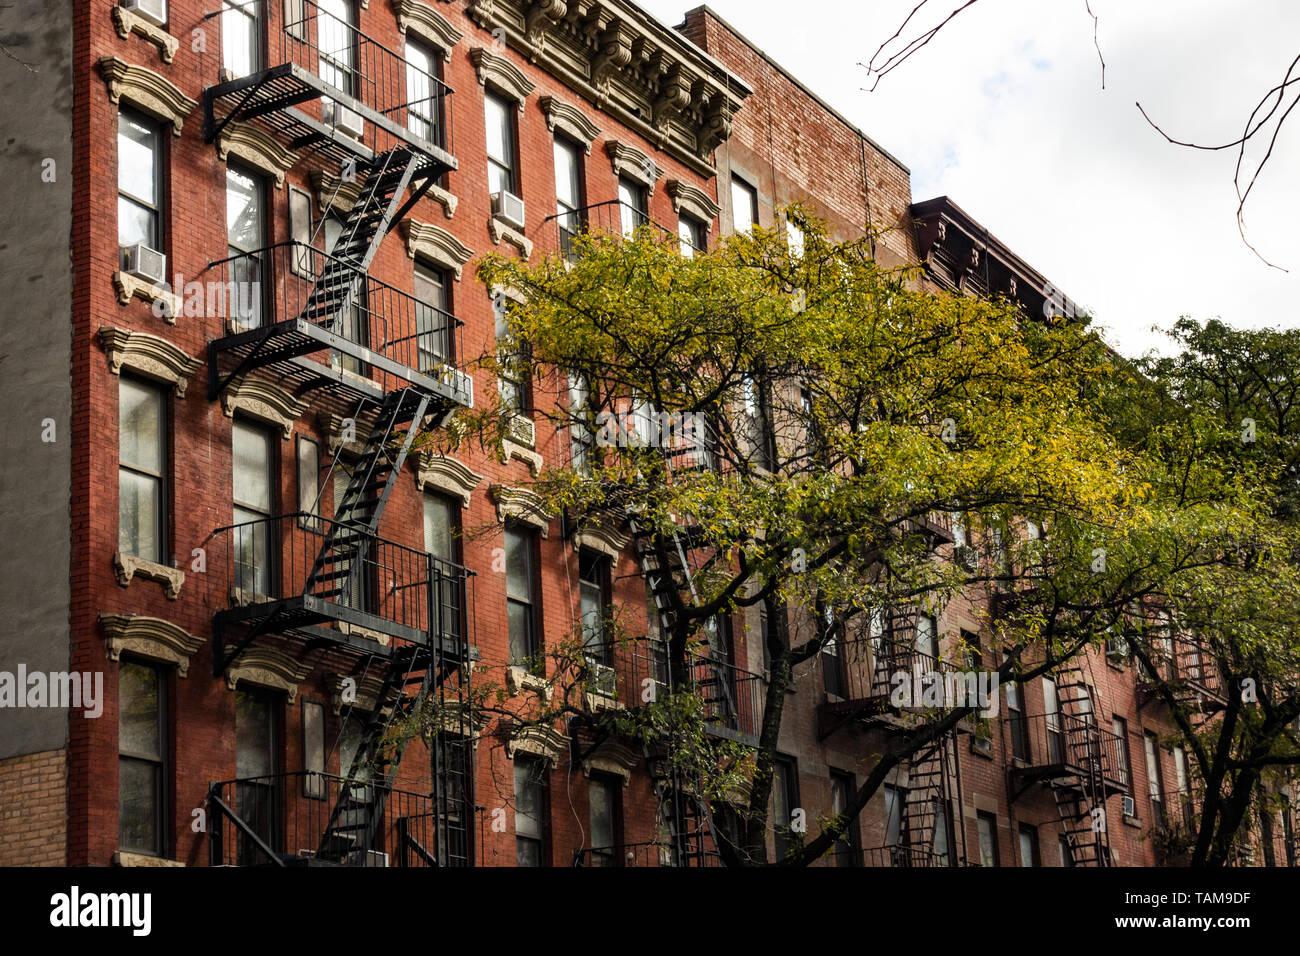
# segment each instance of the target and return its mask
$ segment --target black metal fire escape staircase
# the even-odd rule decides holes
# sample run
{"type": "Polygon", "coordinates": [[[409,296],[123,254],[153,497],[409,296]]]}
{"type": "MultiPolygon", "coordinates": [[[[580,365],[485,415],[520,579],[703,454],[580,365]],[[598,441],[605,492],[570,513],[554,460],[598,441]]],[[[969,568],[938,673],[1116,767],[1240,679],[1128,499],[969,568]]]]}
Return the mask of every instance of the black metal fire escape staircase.
{"type": "MultiPolygon", "coordinates": [[[[666,565],[661,563],[656,545],[657,532],[629,512],[627,521],[637,559],[655,606],[661,633],[671,635],[675,629],[670,593],[689,593],[692,604],[698,604],[699,598],[694,579],[698,569],[692,563],[690,553],[700,541],[689,525],[686,529],[675,528],[665,542],[666,565]]],[[[694,793],[688,792],[674,765],[672,773],[674,832],[678,845],[675,849],[680,866],[703,866],[707,857],[717,857],[718,836],[708,801],[701,796],[703,792],[702,780],[693,781],[694,793]]],[[[705,680],[721,692],[727,713],[736,714],[736,704],[724,663],[709,653],[710,676],[705,680]]],[[[662,455],[666,472],[671,475],[674,452],[669,450],[662,455]]],[[[669,683],[672,687],[671,659],[665,651],[669,683]]]]}
{"type": "MultiPolygon", "coordinates": [[[[944,834],[950,836],[946,818],[949,804],[949,790],[952,765],[955,760],[955,734],[946,733],[916,752],[909,760],[908,785],[903,802],[901,831],[905,834],[907,848],[919,850],[920,856],[907,859],[906,864],[910,866],[937,861],[933,855],[937,827],[940,814],[944,814],[944,834]]],[[[953,859],[956,849],[949,840],[946,849],[949,859],[953,859]]]]}
{"type": "Polygon", "coordinates": [[[1073,865],[1105,867],[1112,865],[1106,809],[1107,790],[1102,740],[1090,688],[1078,666],[1074,665],[1060,669],[1057,683],[1060,712],[1065,721],[1065,757],[1077,773],[1049,781],[1073,865]],[[1097,808],[1104,812],[1095,815],[1097,808]]]}

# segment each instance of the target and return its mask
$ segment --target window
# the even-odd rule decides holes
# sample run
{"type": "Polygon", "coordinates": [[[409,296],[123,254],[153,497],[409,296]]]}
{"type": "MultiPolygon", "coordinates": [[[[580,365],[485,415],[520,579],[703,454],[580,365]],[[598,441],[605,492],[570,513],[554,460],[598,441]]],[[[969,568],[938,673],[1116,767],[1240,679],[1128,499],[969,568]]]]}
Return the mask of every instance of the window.
{"type": "Polygon", "coordinates": [[[322,776],[326,771],[325,717],[324,704],[303,699],[301,703],[301,715],[303,742],[304,796],[315,799],[324,799],[326,795],[326,779],[322,776]]]}
{"type": "MultiPolygon", "coordinates": [[[[1014,677],[1006,683],[1007,722],[1011,740],[1012,757],[1023,761],[1028,759],[1028,728],[1021,697],[1021,685],[1014,677]]],[[[1004,653],[1003,663],[1008,657],[1004,653]]]]}
{"type": "Polygon", "coordinates": [[[596,440],[587,420],[592,410],[588,407],[589,394],[585,378],[579,374],[570,374],[569,381],[570,448],[572,467],[583,474],[589,473],[592,460],[592,451],[596,440]]]}
{"type": "Polygon", "coordinates": [[[440,128],[441,108],[438,57],[424,44],[408,40],[405,47],[407,86],[407,128],[416,135],[438,146],[442,143],[440,128]]]}
{"type": "Polygon", "coordinates": [[[515,132],[515,116],[518,107],[492,92],[487,92],[485,96],[489,192],[494,195],[504,190],[519,195],[516,161],[515,132]]]}
{"type": "Polygon", "coordinates": [[[1189,783],[1187,757],[1185,749],[1181,746],[1175,745],[1173,751],[1177,787],[1180,794],[1185,794],[1189,792],[1189,783]]]}
{"type": "MultiPolygon", "coordinates": [[[[518,416],[528,416],[531,411],[531,389],[524,370],[508,366],[500,369],[498,383],[503,408],[513,410],[518,416]]],[[[502,359],[526,365],[527,353],[527,346],[511,341],[509,329],[504,309],[497,309],[495,334],[502,359]]]]}
{"type": "MultiPolygon", "coordinates": [[[[277,848],[278,788],[275,776],[279,771],[278,750],[278,697],[262,689],[246,689],[241,687],[236,690],[236,802],[235,811],[262,840],[273,848],[277,848]]],[[[238,862],[242,865],[267,862],[252,840],[241,834],[239,839],[238,862]]]]}
{"type": "Polygon", "coordinates": [[[639,227],[649,222],[646,186],[640,183],[622,176],[618,181],[618,197],[620,205],[620,222],[622,234],[626,237],[631,235],[639,227]]]}
{"type": "Polygon", "coordinates": [[[442,495],[426,494],[423,501],[424,535],[424,549],[441,563],[434,567],[435,607],[435,631],[446,636],[458,637],[462,634],[463,600],[459,562],[460,501],[442,495]]]}
{"type": "Polygon", "coordinates": [[[1018,831],[1018,839],[1020,862],[1020,867],[1037,867],[1041,866],[1039,851],[1037,828],[1028,824],[1020,824],[1018,831]]]}
{"type": "Polygon", "coordinates": [[[772,429],[771,415],[763,382],[752,376],[746,376],[742,381],[742,407],[752,466],[771,471],[776,459],[775,437],[772,429]]]}
{"type": "Polygon", "coordinates": [[[778,861],[798,848],[801,842],[792,827],[795,812],[799,807],[797,766],[793,760],[779,756],[773,763],[771,810],[775,839],[775,854],[778,861]]]}
{"type": "Polygon", "coordinates": [[[590,809],[591,860],[592,866],[613,867],[620,864],[617,847],[620,818],[620,799],[621,783],[613,778],[592,774],[588,788],[590,809]]]}
{"type": "Polygon", "coordinates": [[[229,298],[238,305],[233,306],[235,323],[238,328],[249,329],[262,325],[263,301],[262,283],[264,271],[262,255],[266,247],[265,185],[261,177],[230,164],[227,168],[226,205],[228,254],[232,259],[229,275],[236,284],[237,294],[229,298]]]}
{"type": "Polygon", "coordinates": [[[1061,731],[1059,697],[1056,681],[1045,676],[1041,679],[1044,704],[1045,724],[1048,747],[1048,762],[1052,764],[1061,764],[1065,762],[1064,744],[1061,731]]]}
{"type": "Polygon", "coordinates": [[[525,664],[538,653],[535,599],[535,558],[536,538],[534,532],[510,524],[505,530],[509,648],[511,664],[525,664]]]}
{"type": "MultiPolygon", "coordinates": [[[[351,0],[316,0],[316,14],[319,49],[319,77],[348,95],[354,94],[354,74],[356,54],[355,11],[351,0]]],[[[326,99],[323,103],[323,111],[329,116],[332,104],[326,99]]]]}
{"type": "Polygon", "coordinates": [[[758,223],[758,200],[757,191],[751,186],[733,175],[731,182],[731,194],[734,232],[738,234],[749,233],[758,223]]]}
{"type": "Polygon", "coordinates": [[[166,534],[167,493],[166,472],[166,398],[162,388],[122,375],[119,386],[119,552],[161,564],[167,561],[166,534]]]}
{"type": "Polygon", "coordinates": [[[585,656],[589,662],[609,667],[612,663],[612,644],[607,643],[605,635],[605,619],[610,602],[609,587],[609,558],[596,552],[584,549],[579,554],[580,606],[585,656]]]}
{"type": "Polygon", "coordinates": [[[935,862],[938,866],[949,866],[949,823],[951,812],[951,805],[949,800],[935,801],[934,810],[935,815],[934,822],[933,851],[935,862]]]}
{"type": "Polygon", "coordinates": [[[922,677],[937,670],[939,653],[937,624],[933,615],[921,614],[917,617],[915,633],[915,657],[913,671],[915,677],[922,677]]]}
{"type": "Polygon", "coordinates": [[[841,659],[839,640],[833,633],[828,637],[821,650],[821,659],[825,692],[829,696],[847,700],[848,694],[844,663],[841,659]]]}
{"type": "Polygon", "coordinates": [[[416,299],[417,369],[422,372],[436,371],[438,366],[454,359],[451,348],[453,319],[450,314],[448,277],[446,271],[417,260],[414,269],[414,295],[416,299]]]}
{"type": "MultiPolygon", "coordinates": [[[[223,71],[231,79],[247,76],[262,69],[261,20],[262,15],[261,0],[223,0],[221,23],[223,71]]],[[[289,23],[286,28],[294,25],[289,23]]]]}
{"type": "Polygon", "coordinates": [[[1121,786],[1126,793],[1131,793],[1129,770],[1130,765],[1128,739],[1127,723],[1125,719],[1120,717],[1112,717],[1112,730],[1118,739],[1117,744],[1116,766],[1117,778],[1121,786]]]}
{"type": "MultiPolygon", "coordinates": [[[[361,270],[357,270],[351,294],[335,314],[329,317],[329,330],[361,346],[368,345],[369,315],[367,295],[370,284],[359,274],[361,270]]],[[[335,212],[331,211],[325,215],[320,230],[323,236],[324,250],[344,261],[355,264],[356,256],[344,254],[341,249],[346,222],[335,212]]],[[[359,375],[366,375],[366,365],[357,357],[331,348],[330,355],[331,364],[359,375]]],[[[418,324],[420,310],[418,304],[416,310],[418,324]]]]}
{"type": "Polygon", "coordinates": [[[1164,789],[1158,749],[1158,740],[1156,734],[1149,732],[1144,732],[1144,748],[1148,782],[1148,789],[1154,820],[1158,826],[1163,826],[1165,821],[1163,802],[1163,793],[1164,789]]]}
{"type": "Polygon", "coordinates": [[[547,784],[546,765],[543,759],[530,755],[518,754],[514,760],[514,779],[516,850],[516,865],[520,867],[541,867],[546,865],[547,809],[547,784]]]}
{"type": "Polygon", "coordinates": [[[802,258],[805,250],[805,236],[802,228],[787,216],[785,222],[787,238],[787,245],[792,258],[802,258]]]}
{"type": "Polygon", "coordinates": [[[884,789],[886,822],[886,846],[891,847],[902,845],[905,841],[906,835],[903,828],[903,819],[902,814],[906,791],[893,785],[886,784],[884,789]]]}
{"type": "MultiPolygon", "coordinates": [[[[832,855],[835,865],[843,867],[857,866],[861,864],[859,832],[856,818],[850,821],[844,834],[835,841],[832,855]]],[[[831,814],[838,816],[844,814],[852,800],[857,788],[853,774],[837,770],[830,769],[831,814]]]]}
{"type": "Polygon", "coordinates": [[[1055,839],[1057,847],[1061,852],[1061,866],[1074,866],[1074,854],[1070,852],[1070,840],[1064,833],[1055,839]]]}
{"type": "Polygon", "coordinates": [[[682,255],[687,258],[693,258],[694,254],[707,252],[709,227],[704,223],[688,215],[682,214],[679,219],[678,230],[682,255]]]}
{"type": "Polygon", "coordinates": [[[154,666],[123,660],[119,669],[119,845],[122,850],[162,856],[167,852],[167,812],[168,758],[166,672],[154,666]]]}
{"type": "Polygon", "coordinates": [[[162,137],[157,123],[134,111],[121,109],[118,119],[118,240],[121,247],[142,243],[161,253],[163,244],[162,203],[162,137]]]}
{"type": "Polygon", "coordinates": [[[994,814],[984,811],[977,811],[977,825],[980,865],[986,867],[999,867],[999,856],[997,834],[997,819],[994,814]]]}
{"type": "Polygon", "coordinates": [[[560,232],[561,252],[566,258],[573,254],[573,241],[582,228],[579,211],[583,205],[581,176],[582,166],[582,154],[577,146],[569,140],[557,136],[554,143],[554,157],[557,199],[557,213],[560,232]]]}
{"type": "Polygon", "coordinates": [[[233,539],[235,579],[236,587],[245,592],[245,597],[270,596],[272,592],[270,543],[273,535],[271,518],[274,499],[273,450],[275,438],[265,429],[237,420],[232,429],[233,491],[233,511],[236,528],[233,539]]]}
{"type": "Polygon", "coordinates": [[[320,475],[319,446],[315,441],[300,435],[296,445],[298,497],[299,525],[314,531],[323,531],[321,499],[323,488],[320,475]]]}

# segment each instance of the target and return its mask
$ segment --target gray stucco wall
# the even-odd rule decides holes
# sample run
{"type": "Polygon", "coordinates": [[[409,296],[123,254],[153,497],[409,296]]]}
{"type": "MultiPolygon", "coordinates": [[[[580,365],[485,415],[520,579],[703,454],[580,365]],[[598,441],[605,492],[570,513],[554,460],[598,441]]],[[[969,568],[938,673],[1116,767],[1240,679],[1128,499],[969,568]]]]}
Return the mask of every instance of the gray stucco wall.
{"type": "MultiPolygon", "coordinates": [[[[66,671],[69,661],[69,502],[71,471],[71,358],[72,274],[70,240],[72,207],[73,0],[5,0],[0,10],[0,52],[0,671],[15,672],[20,661],[30,670],[66,671]],[[43,161],[55,160],[55,182],[42,181],[43,161]],[[42,441],[44,420],[54,420],[56,441],[42,441]]],[[[64,747],[68,732],[67,711],[0,708],[0,758],[64,747]]]]}

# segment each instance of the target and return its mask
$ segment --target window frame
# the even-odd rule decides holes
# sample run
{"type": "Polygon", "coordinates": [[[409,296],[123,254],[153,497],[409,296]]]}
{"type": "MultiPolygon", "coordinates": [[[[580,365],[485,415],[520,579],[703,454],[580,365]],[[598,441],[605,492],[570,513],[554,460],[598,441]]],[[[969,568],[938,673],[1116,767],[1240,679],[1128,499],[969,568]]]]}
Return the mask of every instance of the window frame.
{"type": "Polygon", "coordinates": [[[519,862],[519,847],[524,842],[537,845],[538,867],[545,868],[549,866],[550,832],[549,817],[550,807],[549,769],[545,758],[533,754],[518,753],[513,757],[514,812],[516,851],[516,866],[525,866],[519,862]],[[520,815],[520,767],[527,767],[525,785],[536,789],[536,817],[537,833],[521,834],[519,825],[520,815]]]}
{"type": "MultiPolygon", "coordinates": [[[[266,20],[263,0],[223,0],[220,19],[221,27],[221,70],[232,80],[254,75],[266,69],[266,33],[265,26],[266,20]],[[237,74],[227,63],[227,39],[226,20],[227,16],[239,16],[245,19],[237,22],[249,24],[251,42],[247,52],[249,67],[247,73],[237,74]]],[[[291,23],[286,23],[286,33],[293,36],[291,23]]]]}
{"type": "Polygon", "coordinates": [[[977,836],[977,848],[980,855],[980,866],[996,868],[1000,866],[1000,853],[998,835],[998,822],[996,814],[988,811],[977,810],[976,814],[977,836]],[[985,862],[984,848],[985,824],[988,828],[990,855],[991,862],[985,862]]]}
{"type": "Polygon", "coordinates": [[[1021,822],[1017,830],[1017,846],[1019,866],[1024,867],[1036,868],[1041,867],[1041,856],[1039,844],[1037,827],[1027,823],[1021,822]],[[1029,841],[1030,859],[1027,863],[1025,860],[1025,841],[1027,837],[1029,841]]]}
{"type": "Polygon", "coordinates": [[[449,270],[440,265],[417,256],[413,264],[413,297],[416,301],[416,359],[421,372],[434,368],[433,363],[451,366],[456,360],[453,310],[452,301],[452,277],[449,270]],[[432,310],[441,320],[441,329],[434,327],[424,330],[420,329],[421,314],[420,305],[432,310]],[[427,287],[439,289],[442,305],[431,302],[422,296],[421,283],[427,287]],[[426,335],[432,338],[435,347],[426,350],[421,343],[426,335]],[[433,359],[428,367],[423,364],[426,352],[433,359]]]}
{"type": "Polygon", "coordinates": [[[517,197],[522,195],[520,186],[519,133],[517,118],[518,108],[512,101],[489,86],[485,86],[484,102],[485,134],[491,127],[492,114],[489,107],[499,107],[504,121],[503,131],[505,140],[504,145],[508,155],[504,157],[493,156],[491,149],[489,135],[486,140],[485,154],[487,162],[489,195],[495,194],[492,188],[494,170],[503,173],[505,181],[503,188],[517,197]]]}
{"type": "Polygon", "coordinates": [[[623,818],[622,795],[623,786],[620,778],[609,774],[593,773],[589,775],[588,792],[588,822],[591,829],[591,844],[589,856],[592,866],[611,867],[619,867],[623,864],[618,851],[623,841],[623,818]],[[608,796],[609,826],[612,842],[606,847],[598,846],[596,840],[596,822],[595,806],[592,795],[598,787],[604,790],[608,796]]]}
{"type": "Polygon", "coordinates": [[[445,143],[445,132],[443,127],[442,98],[439,88],[443,80],[443,56],[433,45],[409,33],[403,47],[403,58],[408,71],[406,77],[406,103],[407,121],[405,126],[407,130],[433,144],[442,147],[445,143]],[[428,115],[417,111],[412,104],[418,101],[413,96],[420,90],[413,88],[411,71],[412,67],[430,79],[428,115]],[[411,55],[413,51],[427,60],[429,70],[415,65],[411,55]],[[430,135],[423,134],[416,124],[426,124],[430,135]]]}
{"type": "Polygon", "coordinates": [[[612,561],[609,556],[589,548],[583,548],[578,551],[579,613],[583,636],[584,656],[588,662],[608,667],[613,665],[613,646],[607,639],[605,619],[612,605],[612,561]],[[595,633],[599,641],[593,644],[588,641],[587,612],[584,608],[589,587],[596,589],[599,599],[599,619],[595,633]]]}
{"type": "Polygon", "coordinates": [[[118,550],[122,552],[122,470],[157,483],[154,520],[156,524],[156,552],[152,555],[132,554],[137,557],[159,564],[167,564],[170,551],[170,425],[171,411],[167,391],[157,383],[142,377],[123,373],[119,378],[118,489],[118,550]],[[160,471],[155,475],[140,466],[124,462],[122,458],[122,386],[124,384],[150,392],[155,400],[158,414],[158,448],[160,471]]]}
{"type": "Polygon", "coordinates": [[[775,860],[781,860],[803,842],[795,837],[791,824],[794,812],[800,808],[798,763],[795,758],[779,753],[773,760],[770,803],[773,826],[775,860]],[[787,822],[783,824],[777,824],[778,796],[785,801],[787,822]]]}
{"type": "MultiPolygon", "coordinates": [[[[278,590],[279,578],[278,560],[279,552],[273,545],[270,534],[271,527],[279,509],[279,485],[278,436],[262,423],[236,415],[231,430],[232,484],[231,500],[232,508],[232,525],[239,526],[251,523],[261,523],[267,530],[267,535],[263,537],[265,569],[266,596],[271,596],[278,590]],[[234,452],[235,435],[237,430],[256,434],[265,442],[267,453],[267,471],[265,475],[268,487],[269,499],[266,512],[259,511],[258,507],[242,501],[236,497],[235,482],[238,460],[234,452]],[[239,511],[259,516],[255,518],[240,519],[239,511]]],[[[254,533],[253,548],[257,548],[257,537],[254,533]]],[[[256,575],[254,565],[254,583],[256,575]]],[[[239,566],[236,558],[235,567],[239,566]]]]}
{"type": "Polygon", "coordinates": [[[510,594],[510,571],[509,566],[512,548],[506,544],[506,591],[509,664],[513,666],[522,666],[538,656],[541,651],[537,576],[538,572],[538,535],[536,529],[517,521],[508,521],[503,532],[508,536],[513,535],[523,539],[523,552],[528,565],[523,570],[528,591],[526,598],[510,594]],[[525,643],[523,655],[516,655],[515,636],[511,631],[509,610],[512,604],[525,608],[525,633],[521,636],[525,643]]]}
{"type": "Polygon", "coordinates": [[[121,739],[121,716],[127,709],[119,699],[118,744],[119,784],[118,789],[118,845],[123,850],[160,858],[168,857],[173,840],[169,825],[170,817],[172,761],[171,747],[170,684],[171,669],[156,662],[125,654],[120,662],[119,677],[119,691],[121,686],[121,668],[130,667],[152,672],[157,690],[156,713],[158,740],[158,755],[154,756],[123,751],[121,739]],[[155,842],[152,848],[127,844],[122,829],[122,797],[120,768],[123,761],[151,764],[154,771],[154,785],[153,789],[155,842]]]}
{"type": "MultiPolygon", "coordinates": [[[[836,865],[842,867],[857,867],[861,865],[861,838],[858,816],[850,820],[843,836],[834,841],[831,853],[836,865]]],[[[843,811],[836,811],[837,795],[837,785],[843,789],[844,799],[850,802],[857,789],[855,774],[832,767],[829,771],[830,808],[833,815],[843,811]]]]}
{"type": "Polygon", "coordinates": [[[226,255],[230,260],[228,274],[234,283],[257,282],[258,295],[254,296],[251,291],[246,298],[238,288],[233,300],[231,320],[237,330],[245,331],[262,327],[275,318],[270,314],[271,290],[274,279],[267,265],[266,251],[270,246],[270,232],[272,209],[269,199],[267,179],[259,171],[234,161],[226,163],[225,190],[226,221],[225,226],[226,255]],[[258,236],[250,249],[234,243],[230,228],[231,193],[232,177],[243,177],[253,183],[252,195],[258,207],[258,236]],[[256,276],[250,280],[247,276],[238,275],[237,263],[242,260],[256,263],[256,276]],[[245,300],[257,311],[252,318],[238,314],[245,300]]]}
{"type": "Polygon", "coordinates": [[[152,224],[152,235],[146,245],[164,255],[167,236],[165,217],[167,205],[166,187],[164,170],[167,156],[167,145],[160,121],[146,113],[123,104],[119,108],[118,115],[117,192],[119,205],[116,214],[118,218],[118,238],[119,250],[127,247],[122,243],[120,205],[123,200],[149,212],[152,224]],[[149,130],[153,139],[151,154],[153,158],[152,176],[155,199],[152,203],[125,190],[122,184],[122,153],[121,146],[123,118],[149,130]]]}
{"type": "Polygon", "coordinates": [[[738,235],[750,233],[755,228],[759,226],[758,189],[742,177],[738,176],[733,172],[730,178],[730,193],[732,209],[732,226],[734,233],[738,235]],[[748,227],[742,229],[736,217],[738,206],[737,195],[739,191],[743,193],[747,199],[746,205],[750,216],[750,223],[748,227]]]}

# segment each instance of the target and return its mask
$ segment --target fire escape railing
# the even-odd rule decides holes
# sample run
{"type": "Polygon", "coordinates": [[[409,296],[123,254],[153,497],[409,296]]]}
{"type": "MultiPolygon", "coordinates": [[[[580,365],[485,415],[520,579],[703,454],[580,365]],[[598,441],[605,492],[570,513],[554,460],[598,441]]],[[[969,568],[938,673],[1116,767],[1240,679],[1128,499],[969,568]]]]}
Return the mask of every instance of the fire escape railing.
{"type": "Polygon", "coordinates": [[[339,132],[377,153],[402,141],[432,153],[454,154],[451,90],[444,82],[311,0],[248,0],[207,14],[206,19],[222,18],[223,30],[251,8],[257,27],[246,75],[236,75],[223,65],[219,83],[204,93],[227,107],[224,117],[208,116],[210,141],[232,120],[258,119],[292,138],[289,148],[318,147],[334,156],[342,139],[319,134],[339,124],[339,105],[368,121],[360,138],[339,132]],[[304,115],[298,108],[310,100],[322,101],[304,115]],[[310,126],[319,122],[324,129],[310,126]]]}
{"type": "Polygon", "coordinates": [[[689,248],[692,254],[705,253],[695,242],[682,236],[676,231],[655,221],[639,208],[619,200],[612,200],[549,216],[542,224],[555,223],[557,250],[563,258],[572,261],[579,255],[579,240],[581,236],[629,236],[642,229],[648,229],[657,238],[670,240],[689,248]]]}
{"type": "Polygon", "coordinates": [[[1036,778],[1059,778],[1085,775],[1096,765],[1110,790],[1131,794],[1131,770],[1127,770],[1121,738],[1113,732],[1100,726],[1094,717],[1081,717],[1065,713],[1025,716],[1013,711],[1005,716],[1010,740],[1010,753],[1016,770],[1025,771],[1036,778]]]}
{"type": "Polygon", "coordinates": [[[209,846],[211,866],[257,866],[326,865],[357,867],[427,867],[468,865],[470,805],[439,811],[433,796],[314,771],[299,771],[212,783],[209,792],[210,823],[209,846]],[[348,807],[345,813],[362,816],[372,807],[382,807],[382,816],[370,839],[340,838],[332,844],[327,835],[338,822],[333,810],[342,800],[348,807]]]}
{"type": "Polygon", "coordinates": [[[373,380],[385,393],[419,380],[406,372],[442,386],[454,400],[472,407],[472,379],[463,369],[462,320],[348,264],[343,260],[300,242],[286,242],[212,262],[208,268],[217,275],[205,294],[213,298],[206,314],[224,316],[230,336],[297,319],[321,327],[343,341],[314,353],[320,361],[373,380]],[[328,272],[329,281],[346,284],[352,289],[344,306],[322,301],[317,286],[328,272]]]}

